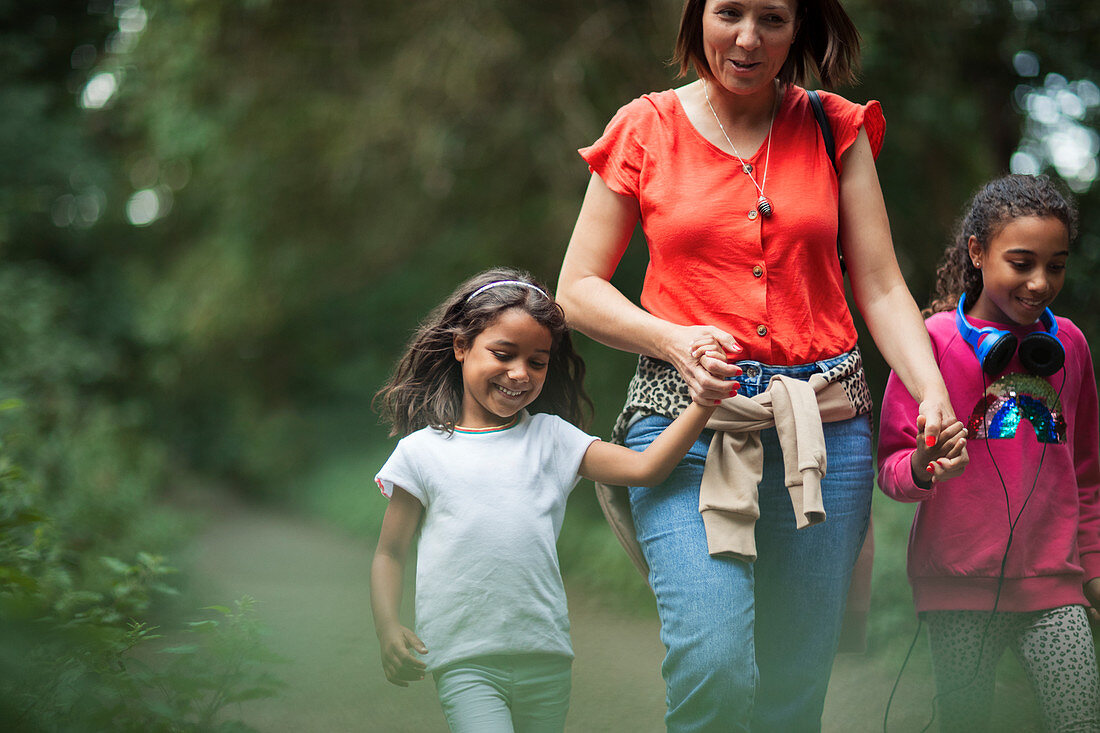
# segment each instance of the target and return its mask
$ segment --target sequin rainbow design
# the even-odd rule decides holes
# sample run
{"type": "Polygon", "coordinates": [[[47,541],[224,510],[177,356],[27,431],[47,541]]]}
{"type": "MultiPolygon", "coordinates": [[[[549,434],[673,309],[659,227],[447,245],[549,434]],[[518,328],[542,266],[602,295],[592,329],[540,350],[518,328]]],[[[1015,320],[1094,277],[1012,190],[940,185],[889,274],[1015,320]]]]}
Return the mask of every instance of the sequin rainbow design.
{"type": "Polygon", "coordinates": [[[1014,437],[1022,419],[1026,419],[1034,430],[1038,441],[1044,443],[1066,443],[1066,424],[1062,407],[1058,394],[1045,379],[1029,374],[1014,373],[1003,376],[991,384],[972,412],[967,423],[968,434],[974,439],[997,439],[1014,437]]]}

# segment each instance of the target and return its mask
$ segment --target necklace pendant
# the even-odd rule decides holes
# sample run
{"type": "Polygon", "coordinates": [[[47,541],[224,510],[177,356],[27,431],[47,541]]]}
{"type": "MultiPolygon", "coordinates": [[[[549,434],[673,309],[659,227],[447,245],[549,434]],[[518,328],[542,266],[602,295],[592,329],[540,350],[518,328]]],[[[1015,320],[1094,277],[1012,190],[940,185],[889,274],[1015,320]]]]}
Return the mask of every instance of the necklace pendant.
{"type": "Polygon", "coordinates": [[[772,206],[770,201],[765,196],[761,195],[758,200],[756,208],[766,219],[772,215],[772,206]]]}
{"type": "Polygon", "coordinates": [[[742,169],[745,174],[751,174],[753,170],[753,165],[746,163],[742,164],[742,169]]]}

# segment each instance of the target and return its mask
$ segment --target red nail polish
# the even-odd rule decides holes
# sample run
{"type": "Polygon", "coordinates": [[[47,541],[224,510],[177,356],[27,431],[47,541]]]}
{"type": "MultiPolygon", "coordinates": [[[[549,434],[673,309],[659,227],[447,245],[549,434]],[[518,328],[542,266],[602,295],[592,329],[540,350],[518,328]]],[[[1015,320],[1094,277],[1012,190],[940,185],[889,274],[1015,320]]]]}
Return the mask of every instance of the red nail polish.
{"type": "Polygon", "coordinates": [[[736,395],[738,391],[735,387],[735,389],[731,389],[729,396],[732,397],[736,396],[736,395]]]}
{"type": "Polygon", "coordinates": [[[721,402],[721,400],[714,400],[714,405],[719,405],[721,402]]]}
{"type": "Polygon", "coordinates": [[[927,447],[934,447],[936,444],[936,438],[933,436],[926,436],[925,441],[927,447]]]}
{"type": "Polygon", "coordinates": [[[926,471],[930,473],[934,473],[934,467],[932,463],[929,463],[926,467],[926,471]]]}

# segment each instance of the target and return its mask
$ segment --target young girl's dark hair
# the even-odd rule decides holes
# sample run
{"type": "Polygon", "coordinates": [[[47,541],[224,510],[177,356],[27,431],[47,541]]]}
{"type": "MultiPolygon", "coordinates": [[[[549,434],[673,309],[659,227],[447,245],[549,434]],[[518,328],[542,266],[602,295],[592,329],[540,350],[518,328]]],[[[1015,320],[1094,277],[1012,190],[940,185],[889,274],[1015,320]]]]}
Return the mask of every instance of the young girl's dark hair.
{"type": "MultiPolygon", "coordinates": [[[[805,86],[816,75],[823,85],[830,88],[855,82],[858,75],[860,55],[860,37],[857,29],[838,0],[797,0],[797,32],[787,57],[777,76],[781,83],[805,86]]],[[[684,77],[692,66],[701,79],[710,79],[711,75],[703,47],[702,23],[706,0],[685,0],[672,62],[679,70],[678,77],[684,77]]]]}
{"type": "Polygon", "coordinates": [[[973,304],[981,293],[983,285],[981,271],[973,265],[969,252],[968,240],[973,235],[983,248],[987,248],[994,237],[1012,220],[1028,216],[1056,218],[1064,224],[1071,241],[1076,237],[1077,211],[1071,200],[1045,175],[1007,175],[990,182],[977,192],[970,202],[967,213],[958,225],[953,244],[948,247],[938,268],[935,293],[929,307],[922,312],[926,317],[937,312],[953,310],[957,306],[960,296],[965,292],[968,303],[973,304]]]}
{"type": "Polygon", "coordinates": [[[375,396],[375,407],[391,427],[390,436],[404,436],[427,426],[451,432],[460,418],[464,391],[460,364],[454,356],[454,342],[470,343],[506,310],[519,308],[549,330],[552,338],[552,348],[542,393],[528,406],[529,411],[555,414],[579,426],[583,426],[586,410],[591,411],[591,402],[583,387],[585,364],[574,349],[564,314],[547,289],[526,272],[510,268],[494,268],[474,276],[463,283],[421,323],[389,380],[375,396]],[[471,296],[483,286],[501,281],[519,281],[536,287],[511,284],[494,286],[471,296]]]}

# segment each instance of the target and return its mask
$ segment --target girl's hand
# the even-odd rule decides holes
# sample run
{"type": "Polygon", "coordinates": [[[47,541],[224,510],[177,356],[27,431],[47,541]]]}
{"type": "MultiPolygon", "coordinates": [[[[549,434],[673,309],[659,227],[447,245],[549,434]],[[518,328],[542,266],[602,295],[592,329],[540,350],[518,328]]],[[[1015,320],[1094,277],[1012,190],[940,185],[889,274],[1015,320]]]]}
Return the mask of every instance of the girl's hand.
{"type": "Polygon", "coordinates": [[[666,350],[666,356],[687,383],[692,400],[703,406],[713,406],[723,399],[733,396],[740,385],[730,380],[742,373],[740,368],[728,362],[729,358],[735,358],[742,352],[742,348],[732,336],[720,329],[710,326],[692,326],[688,327],[676,327],[676,335],[671,345],[666,350]]]}
{"type": "Polygon", "coordinates": [[[961,421],[956,420],[940,431],[933,441],[929,441],[933,436],[926,429],[926,417],[920,414],[917,419],[918,433],[916,439],[916,446],[911,459],[911,467],[915,483],[925,486],[929,481],[938,482],[960,476],[968,463],[968,455],[966,449],[966,439],[968,432],[961,421]]]}
{"type": "Polygon", "coordinates": [[[1094,624],[1100,624],[1100,578],[1092,578],[1084,584],[1084,594],[1089,604],[1086,608],[1087,614],[1090,622],[1094,624]]]}
{"type": "Polygon", "coordinates": [[[422,655],[428,652],[427,648],[411,629],[397,624],[379,634],[382,666],[388,681],[397,686],[407,687],[409,681],[423,680],[426,667],[424,662],[412,654],[412,650],[422,655]]]}

